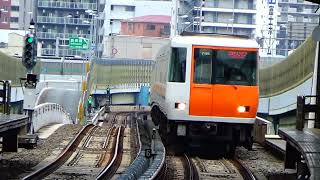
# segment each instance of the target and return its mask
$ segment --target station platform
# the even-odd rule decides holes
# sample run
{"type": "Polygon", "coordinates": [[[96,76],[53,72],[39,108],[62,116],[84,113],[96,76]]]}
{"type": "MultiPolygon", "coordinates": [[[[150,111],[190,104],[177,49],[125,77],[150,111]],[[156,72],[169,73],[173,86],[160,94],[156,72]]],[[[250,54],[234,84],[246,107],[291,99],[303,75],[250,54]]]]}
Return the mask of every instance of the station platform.
{"type": "Polygon", "coordinates": [[[286,169],[297,169],[297,176],[301,175],[303,177],[309,177],[309,179],[320,179],[320,129],[308,129],[306,128],[302,131],[294,129],[279,129],[279,135],[286,141],[285,166],[286,169]]]}
{"type": "Polygon", "coordinates": [[[29,120],[28,116],[22,115],[11,114],[11,115],[0,114],[0,137],[2,137],[2,151],[9,152],[17,152],[18,148],[18,135],[19,133],[26,134],[27,132],[27,126],[29,122],[29,120]]]}
{"type": "Polygon", "coordinates": [[[286,141],[281,138],[280,136],[276,135],[265,135],[265,144],[272,149],[278,152],[279,154],[284,155],[285,155],[286,147],[286,141]]]}
{"type": "Polygon", "coordinates": [[[0,114],[0,133],[6,132],[6,131],[18,128],[20,128],[28,124],[28,116],[23,115],[9,114],[11,115],[0,114]]]}

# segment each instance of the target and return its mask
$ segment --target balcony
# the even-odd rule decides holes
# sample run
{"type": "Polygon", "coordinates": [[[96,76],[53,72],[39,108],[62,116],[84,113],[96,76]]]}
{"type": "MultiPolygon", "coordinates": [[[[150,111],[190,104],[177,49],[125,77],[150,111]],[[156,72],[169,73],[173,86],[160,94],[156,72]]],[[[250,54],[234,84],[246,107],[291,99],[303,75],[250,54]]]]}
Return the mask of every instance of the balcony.
{"type": "Polygon", "coordinates": [[[38,23],[55,24],[60,24],[65,25],[63,24],[74,25],[83,25],[90,26],[90,23],[87,23],[91,21],[91,19],[86,18],[67,18],[63,17],[43,16],[39,16],[37,17],[37,21],[38,23]]]}
{"type": "Polygon", "coordinates": [[[38,7],[45,8],[53,8],[70,9],[81,9],[85,10],[89,9],[93,10],[97,10],[97,3],[90,3],[72,2],[54,1],[39,1],[38,3],[38,7]]]}
{"type": "Polygon", "coordinates": [[[240,9],[251,10],[256,10],[256,5],[252,3],[237,3],[233,5],[234,4],[228,4],[222,3],[218,4],[212,1],[206,1],[205,4],[204,8],[209,8],[226,9],[238,9],[242,10],[240,9]]]}
{"type": "Polygon", "coordinates": [[[233,28],[239,28],[250,29],[254,29],[256,28],[256,24],[241,24],[237,23],[231,24],[233,23],[216,22],[217,23],[213,22],[203,22],[202,21],[201,26],[206,27],[216,27],[233,28]]]}
{"type": "Polygon", "coordinates": [[[63,39],[65,38],[69,39],[71,37],[83,37],[89,39],[90,37],[90,35],[88,34],[73,34],[65,33],[67,34],[62,33],[58,33],[46,32],[37,32],[37,37],[40,39],[50,39],[54,40],[58,37],[59,39],[63,39]]]}
{"type": "MultiPolygon", "coordinates": [[[[65,49],[59,49],[59,55],[60,57],[65,56],[82,56],[87,53],[86,52],[86,51],[77,50],[65,49]]],[[[42,48],[41,53],[42,56],[56,56],[56,49],[54,48],[42,48]]]]}
{"type": "Polygon", "coordinates": [[[256,14],[257,12],[257,10],[253,9],[233,9],[221,8],[217,8],[205,7],[201,9],[203,10],[201,11],[212,12],[216,12],[231,13],[237,13],[252,14],[256,14]]]}

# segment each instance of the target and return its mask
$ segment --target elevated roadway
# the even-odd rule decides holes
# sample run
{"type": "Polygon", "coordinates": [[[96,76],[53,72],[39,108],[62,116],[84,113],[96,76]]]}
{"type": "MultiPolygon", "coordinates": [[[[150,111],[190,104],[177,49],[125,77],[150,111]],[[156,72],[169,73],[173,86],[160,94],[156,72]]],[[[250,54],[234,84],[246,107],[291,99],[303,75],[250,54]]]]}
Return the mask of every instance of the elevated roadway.
{"type": "Polygon", "coordinates": [[[316,69],[314,65],[317,57],[316,52],[317,45],[315,41],[314,42],[310,36],[304,43],[300,46],[290,55],[284,60],[268,68],[260,69],[260,79],[259,77],[260,94],[259,113],[270,115],[278,115],[289,112],[295,110],[297,106],[296,104],[298,95],[315,95],[316,81],[316,77],[315,75],[316,69]]]}

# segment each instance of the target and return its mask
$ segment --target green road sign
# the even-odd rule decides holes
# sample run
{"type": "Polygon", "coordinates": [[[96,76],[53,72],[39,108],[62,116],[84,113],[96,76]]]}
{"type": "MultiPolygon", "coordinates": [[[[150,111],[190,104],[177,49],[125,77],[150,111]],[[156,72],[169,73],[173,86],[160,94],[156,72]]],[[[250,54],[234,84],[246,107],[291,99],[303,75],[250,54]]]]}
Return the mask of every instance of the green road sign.
{"type": "Polygon", "coordinates": [[[69,48],[72,49],[81,49],[85,50],[89,49],[89,39],[82,38],[76,37],[70,37],[69,40],[69,48]]]}

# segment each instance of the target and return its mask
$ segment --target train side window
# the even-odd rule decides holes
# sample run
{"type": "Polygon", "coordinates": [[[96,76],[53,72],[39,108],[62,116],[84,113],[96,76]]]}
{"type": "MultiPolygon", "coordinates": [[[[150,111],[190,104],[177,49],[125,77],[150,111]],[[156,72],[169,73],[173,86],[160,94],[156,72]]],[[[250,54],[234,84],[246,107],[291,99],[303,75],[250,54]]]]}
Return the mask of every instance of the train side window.
{"type": "Polygon", "coordinates": [[[171,60],[170,64],[169,81],[170,82],[185,82],[186,70],[186,63],[187,49],[185,48],[172,48],[171,60]]]}

